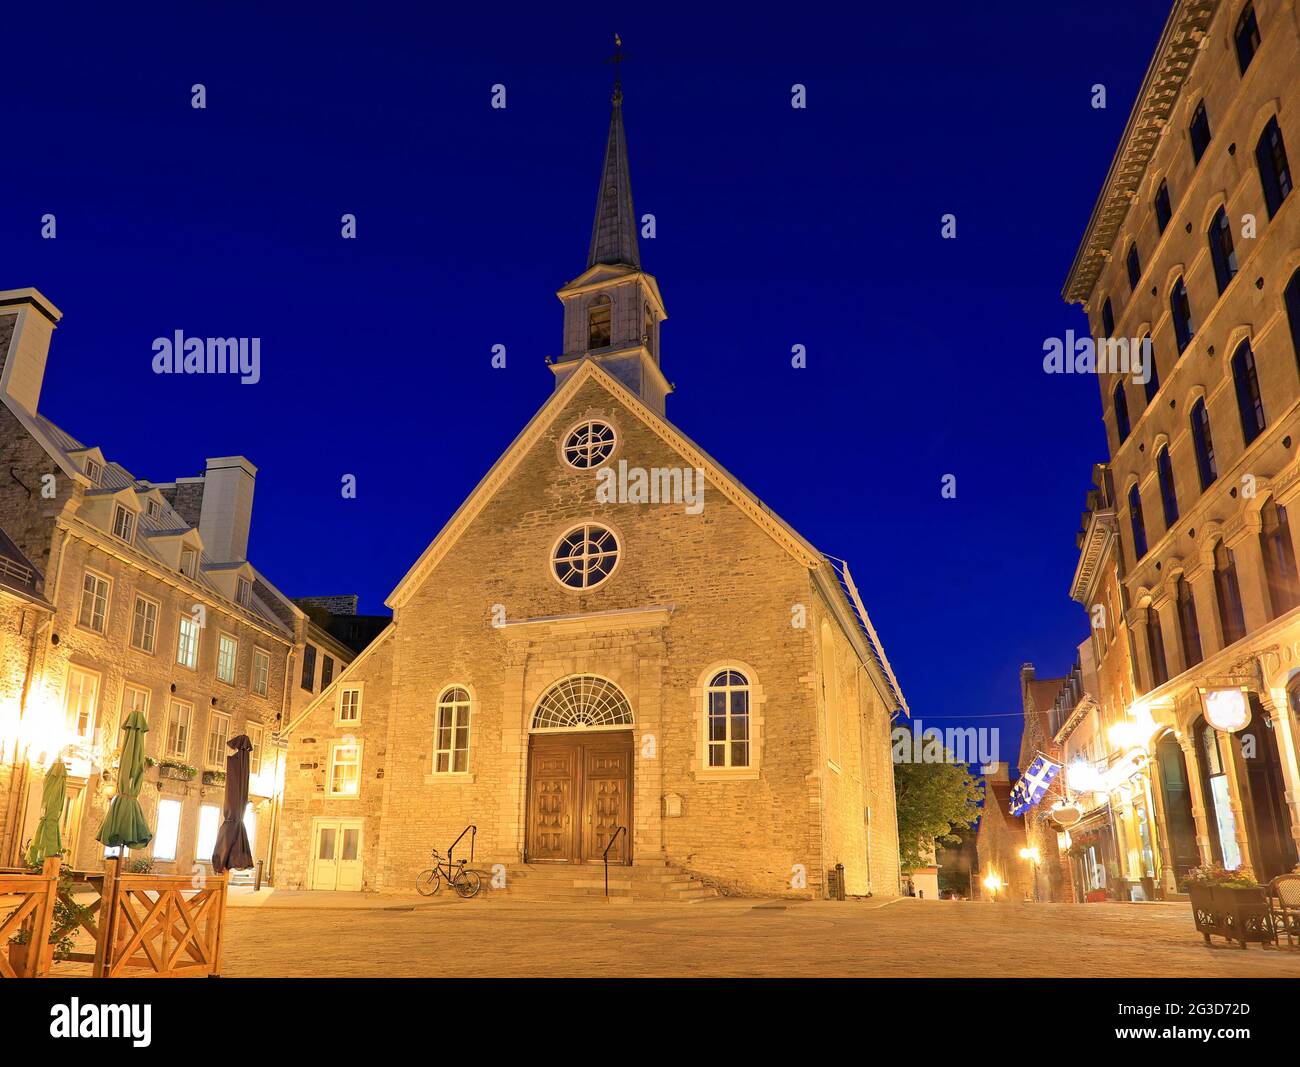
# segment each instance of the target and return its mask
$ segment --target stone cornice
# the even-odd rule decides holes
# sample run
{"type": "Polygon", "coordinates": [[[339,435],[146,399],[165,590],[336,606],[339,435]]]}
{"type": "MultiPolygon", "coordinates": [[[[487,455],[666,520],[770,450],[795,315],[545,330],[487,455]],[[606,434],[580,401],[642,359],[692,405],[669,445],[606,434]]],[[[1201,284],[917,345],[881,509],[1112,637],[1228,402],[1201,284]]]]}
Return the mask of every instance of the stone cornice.
{"type": "Polygon", "coordinates": [[[672,604],[646,607],[529,618],[504,622],[498,629],[532,636],[536,634],[554,635],[584,633],[610,633],[620,631],[663,627],[669,622],[674,609],[672,604]]]}
{"type": "Polygon", "coordinates": [[[1115,513],[1113,509],[1091,512],[1071,588],[1071,598],[1086,607],[1097,580],[1100,562],[1115,533],[1115,513]]]}

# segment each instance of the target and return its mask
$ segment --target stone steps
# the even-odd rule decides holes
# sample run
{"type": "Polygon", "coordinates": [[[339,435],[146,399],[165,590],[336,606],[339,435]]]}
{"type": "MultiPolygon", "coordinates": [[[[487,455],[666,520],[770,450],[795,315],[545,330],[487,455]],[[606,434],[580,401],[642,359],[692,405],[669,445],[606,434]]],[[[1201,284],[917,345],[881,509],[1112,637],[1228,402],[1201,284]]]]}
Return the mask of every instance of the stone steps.
{"type": "Polygon", "coordinates": [[[492,895],[508,899],[543,902],[562,902],[603,901],[627,903],[633,901],[670,901],[691,902],[717,896],[716,891],[682,871],[660,864],[610,867],[607,899],[603,866],[587,864],[521,864],[516,862],[507,866],[507,879],[505,889],[492,891],[492,895]]]}

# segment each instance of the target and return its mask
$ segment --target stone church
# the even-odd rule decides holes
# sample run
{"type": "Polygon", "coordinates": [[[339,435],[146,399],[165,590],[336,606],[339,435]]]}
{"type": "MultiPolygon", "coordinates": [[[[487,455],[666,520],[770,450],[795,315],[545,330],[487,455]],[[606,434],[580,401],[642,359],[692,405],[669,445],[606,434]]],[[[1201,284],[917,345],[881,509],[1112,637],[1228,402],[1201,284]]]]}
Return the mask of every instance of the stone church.
{"type": "Polygon", "coordinates": [[[848,894],[897,895],[899,867],[890,742],[892,720],[908,709],[845,563],[815,549],[667,419],[660,342],[666,311],[655,278],[641,268],[621,107],[616,86],[586,270],[557,292],[563,307],[563,354],[551,361],[555,390],[392,591],[392,624],[283,731],[288,747],[276,884],[321,889],[409,891],[434,846],[444,853],[467,825],[476,826],[475,866],[504,880],[609,861],[665,881],[664,870],[707,888],[763,895],[821,896],[841,865],[848,894]]]}

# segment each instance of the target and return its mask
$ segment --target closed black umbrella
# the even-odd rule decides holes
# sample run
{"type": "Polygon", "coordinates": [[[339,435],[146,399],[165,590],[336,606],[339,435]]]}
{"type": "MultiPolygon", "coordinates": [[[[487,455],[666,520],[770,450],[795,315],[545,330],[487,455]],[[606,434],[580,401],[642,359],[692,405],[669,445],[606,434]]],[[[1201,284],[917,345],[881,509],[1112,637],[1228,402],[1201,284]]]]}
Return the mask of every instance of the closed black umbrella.
{"type": "Polygon", "coordinates": [[[212,857],[213,872],[219,874],[232,869],[250,869],[254,864],[243,820],[243,816],[248,802],[251,741],[246,735],[239,735],[226,742],[235,751],[227,757],[223,819],[218,831],[212,857]]]}

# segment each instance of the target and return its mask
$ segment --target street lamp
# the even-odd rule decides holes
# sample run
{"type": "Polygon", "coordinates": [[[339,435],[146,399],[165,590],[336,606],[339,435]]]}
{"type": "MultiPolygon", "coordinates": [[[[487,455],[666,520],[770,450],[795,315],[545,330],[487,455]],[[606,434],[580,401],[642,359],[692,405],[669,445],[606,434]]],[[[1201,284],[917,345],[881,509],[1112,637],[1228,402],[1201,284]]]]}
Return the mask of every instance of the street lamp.
{"type": "Polygon", "coordinates": [[[1040,854],[1037,847],[1027,847],[1019,850],[1020,857],[1030,862],[1032,871],[1034,891],[1034,898],[1035,902],[1039,902],[1039,894],[1037,870],[1040,862],[1040,854]]]}
{"type": "Polygon", "coordinates": [[[983,884],[992,894],[992,899],[996,902],[998,891],[1002,888],[1003,883],[996,873],[991,873],[983,880],[983,884]]]}

